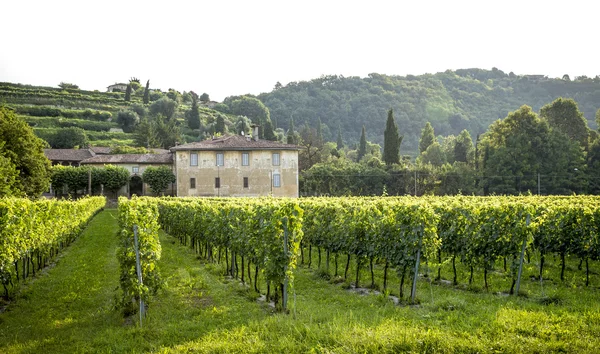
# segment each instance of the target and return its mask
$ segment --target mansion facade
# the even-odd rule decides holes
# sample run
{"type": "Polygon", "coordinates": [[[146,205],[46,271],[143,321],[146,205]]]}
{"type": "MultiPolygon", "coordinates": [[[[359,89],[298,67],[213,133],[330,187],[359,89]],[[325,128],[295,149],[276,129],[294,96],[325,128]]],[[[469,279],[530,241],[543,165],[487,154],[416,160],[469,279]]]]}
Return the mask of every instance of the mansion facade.
{"type": "Polygon", "coordinates": [[[257,197],[261,196],[298,197],[299,193],[298,176],[298,162],[299,146],[257,139],[257,129],[255,129],[253,137],[241,135],[230,135],[176,146],[168,150],[159,150],[152,154],[110,154],[110,149],[95,148],[75,150],[69,149],[45,149],[46,156],[55,164],[65,164],[77,166],[89,165],[100,167],[106,165],[122,166],[130,172],[130,182],[118,193],[125,196],[140,195],[150,195],[150,188],[141,180],[144,169],[150,166],[170,166],[176,178],[176,182],[165,191],[164,195],[208,197],[257,197]]]}

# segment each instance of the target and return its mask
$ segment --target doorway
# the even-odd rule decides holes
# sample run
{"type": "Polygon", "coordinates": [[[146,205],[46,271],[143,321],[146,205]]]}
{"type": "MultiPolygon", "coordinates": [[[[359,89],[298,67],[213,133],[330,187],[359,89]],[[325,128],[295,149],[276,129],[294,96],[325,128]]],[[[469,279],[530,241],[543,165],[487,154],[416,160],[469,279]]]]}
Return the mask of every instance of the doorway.
{"type": "Polygon", "coordinates": [[[139,176],[132,176],[129,183],[130,198],[134,195],[141,196],[143,195],[143,182],[141,177],[139,176]]]}

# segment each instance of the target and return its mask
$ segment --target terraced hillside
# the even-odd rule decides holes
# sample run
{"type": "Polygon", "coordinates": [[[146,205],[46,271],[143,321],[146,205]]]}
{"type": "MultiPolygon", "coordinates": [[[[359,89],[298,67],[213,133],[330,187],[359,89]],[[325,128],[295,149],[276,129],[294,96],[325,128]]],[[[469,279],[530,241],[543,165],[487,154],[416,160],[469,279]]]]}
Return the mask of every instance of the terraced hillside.
{"type": "Polygon", "coordinates": [[[174,114],[169,118],[175,120],[179,135],[177,140],[184,142],[200,140],[213,132],[218,116],[223,116],[227,128],[233,130],[237,117],[218,112],[204,105],[199,105],[200,129],[190,129],[185,115],[191,108],[191,93],[182,94],[174,90],[165,93],[158,90],[150,90],[149,104],[143,104],[144,86],[132,93],[129,101],[125,101],[125,92],[106,92],[34,86],[11,83],[0,83],[0,103],[11,108],[32,127],[37,135],[48,142],[53,148],[69,148],[82,145],[99,146],[139,146],[135,138],[135,126],[129,128],[118,120],[119,112],[135,112],[136,124],[146,119],[153,119],[151,109],[152,104],[164,97],[176,101],[174,114]]]}

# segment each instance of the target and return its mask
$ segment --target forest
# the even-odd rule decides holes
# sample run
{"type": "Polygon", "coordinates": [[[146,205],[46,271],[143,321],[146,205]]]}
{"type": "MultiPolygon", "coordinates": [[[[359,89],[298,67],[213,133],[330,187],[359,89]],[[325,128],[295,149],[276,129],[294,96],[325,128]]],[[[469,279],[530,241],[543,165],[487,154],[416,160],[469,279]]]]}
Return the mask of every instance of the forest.
{"type": "Polygon", "coordinates": [[[269,109],[274,125],[287,130],[291,119],[297,125],[307,123],[312,127],[320,120],[328,129],[323,130],[323,137],[329,141],[335,140],[337,129],[341,130],[343,141],[350,145],[358,143],[361,126],[365,125],[368,140],[378,144],[383,144],[383,129],[387,111],[392,107],[401,133],[404,137],[402,144],[402,154],[417,155],[420,132],[426,122],[430,122],[436,133],[443,136],[458,134],[466,128],[473,137],[486,131],[490,124],[526,104],[537,111],[544,105],[560,97],[573,98],[578,104],[591,129],[598,128],[593,118],[600,105],[600,75],[593,78],[582,76],[571,79],[568,75],[558,78],[549,78],[543,75],[517,75],[494,68],[492,70],[470,69],[449,70],[435,74],[396,76],[373,73],[364,78],[333,75],[325,76],[309,81],[291,82],[284,86],[277,83],[272,91],[257,96],[269,109]]]}

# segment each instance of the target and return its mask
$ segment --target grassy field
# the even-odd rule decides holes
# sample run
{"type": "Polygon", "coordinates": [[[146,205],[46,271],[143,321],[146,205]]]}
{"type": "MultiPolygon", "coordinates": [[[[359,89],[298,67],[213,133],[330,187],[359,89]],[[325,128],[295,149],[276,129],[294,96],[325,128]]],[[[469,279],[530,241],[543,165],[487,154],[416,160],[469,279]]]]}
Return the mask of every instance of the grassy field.
{"type": "MultiPolygon", "coordinates": [[[[578,270],[576,259],[570,262],[564,284],[558,280],[558,260],[549,259],[543,291],[539,282],[529,277],[537,273],[535,256],[526,267],[522,289],[525,296],[505,296],[510,284],[499,263],[490,276],[491,289],[484,291],[481,272],[477,272],[472,286],[466,285],[468,272],[459,265],[459,287],[433,283],[422,277],[418,285],[419,305],[396,305],[387,295],[374,293],[361,294],[351,289],[350,283],[315,269],[318,262],[317,252],[313,249],[312,268],[300,267],[290,299],[290,314],[275,313],[269,305],[257,300],[258,295],[237,280],[224,277],[224,264],[207,264],[168,235],[160,234],[163,251],[160,267],[166,285],[150,305],[148,315],[140,329],[137,318],[123,318],[113,306],[118,290],[118,267],[115,255],[117,244],[115,210],[107,210],[95,217],[80,238],[61,256],[56,265],[22,286],[18,296],[0,316],[0,353],[147,352],[235,352],[254,353],[277,352],[429,352],[433,353],[556,352],[596,352],[600,346],[600,302],[597,263],[593,264],[590,287],[583,286],[585,273],[578,270]]],[[[389,287],[392,295],[398,295],[398,277],[391,276],[389,287]]],[[[370,285],[369,269],[361,271],[361,284],[370,285]]],[[[445,263],[441,278],[451,278],[451,266],[445,263]]],[[[376,267],[376,284],[381,287],[382,267],[376,267]]],[[[338,260],[339,273],[343,273],[344,257],[338,260]]],[[[349,274],[355,275],[353,260],[349,274]]],[[[438,271],[431,268],[429,279],[438,271]]],[[[323,253],[322,269],[326,261],[323,253]]]]}

